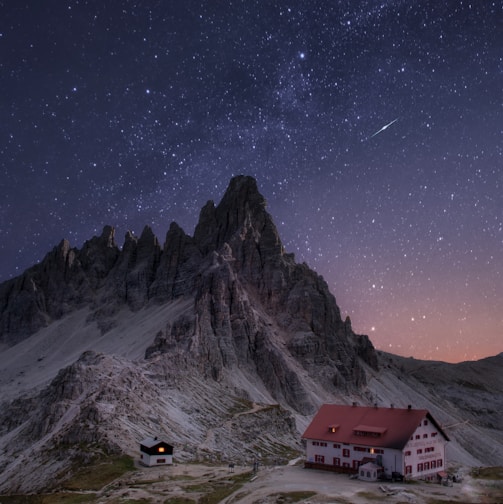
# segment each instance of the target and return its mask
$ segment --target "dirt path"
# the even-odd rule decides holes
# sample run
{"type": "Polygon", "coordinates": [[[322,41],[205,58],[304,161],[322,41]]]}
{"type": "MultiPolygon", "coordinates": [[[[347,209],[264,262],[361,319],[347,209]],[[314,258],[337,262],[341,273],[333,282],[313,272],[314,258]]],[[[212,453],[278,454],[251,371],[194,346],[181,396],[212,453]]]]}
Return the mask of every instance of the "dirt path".
{"type": "Polygon", "coordinates": [[[214,448],[215,440],[215,432],[218,430],[231,430],[230,426],[235,419],[241,416],[252,414],[262,410],[270,407],[270,405],[255,403],[254,401],[251,408],[247,410],[235,413],[227,420],[221,425],[217,427],[209,428],[207,431],[204,441],[200,444],[199,449],[206,450],[210,450],[214,448]]]}
{"type": "Polygon", "coordinates": [[[388,484],[364,482],[350,478],[345,475],[309,469],[305,469],[300,465],[261,467],[256,474],[250,473],[250,467],[238,466],[231,472],[228,466],[209,466],[197,464],[177,464],[171,467],[153,468],[144,468],[131,475],[126,479],[118,482],[100,497],[98,503],[105,504],[122,499],[138,500],[143,499],[154,504],[163,504],[174,498],[191,499],[194,503],[215,485],[232,487],[234,476],[242,475],[245,483],[231,494],[221,500],[221,504],[276,504],[280,502],[288,502],[287,497],[296,494],[296,502],[307,504],[329,503],[346,504],[371,504],[377,502],[386,502],[386,504],[427,504],[433,500],[496,504],[488,496],[487,490],[478,481],[468,477],[451,487],[422,482],[388,484]]]}

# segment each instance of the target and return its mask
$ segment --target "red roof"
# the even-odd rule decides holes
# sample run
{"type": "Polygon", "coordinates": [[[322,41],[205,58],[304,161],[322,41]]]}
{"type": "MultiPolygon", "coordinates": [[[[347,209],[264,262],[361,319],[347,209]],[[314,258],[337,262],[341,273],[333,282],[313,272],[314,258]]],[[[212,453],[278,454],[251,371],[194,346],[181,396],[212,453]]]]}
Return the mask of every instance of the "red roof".
{"type": "Polygon", "coordinates": [[[402,449],[407,443],[417,428],[426,418],[432,422],[447,441],[449,439],[427,410],[356,406],[325,404],[320,408],[301,438],[329,442],[398,449],[402,449]],[[334,431],[331,427],[338,426],[334,431]]]}

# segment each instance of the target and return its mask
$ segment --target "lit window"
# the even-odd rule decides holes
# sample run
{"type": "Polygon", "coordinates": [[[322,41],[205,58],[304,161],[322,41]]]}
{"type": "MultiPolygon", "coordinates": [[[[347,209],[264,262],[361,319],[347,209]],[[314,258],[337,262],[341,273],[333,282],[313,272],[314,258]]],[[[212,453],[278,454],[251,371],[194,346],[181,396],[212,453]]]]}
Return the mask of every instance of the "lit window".
{"type": "Polygon", "coordinates": [[[165,452],[165,448],[163,447],[159,447],[158,450],[159,453],[161,453],[165,452]]]}

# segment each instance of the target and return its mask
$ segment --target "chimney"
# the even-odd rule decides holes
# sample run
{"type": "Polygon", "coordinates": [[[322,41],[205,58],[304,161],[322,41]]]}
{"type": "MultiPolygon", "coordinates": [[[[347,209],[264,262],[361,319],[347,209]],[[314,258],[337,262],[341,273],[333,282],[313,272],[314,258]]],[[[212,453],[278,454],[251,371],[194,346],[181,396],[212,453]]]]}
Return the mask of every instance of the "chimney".
{"type": "Polygon", "coordinates": [[[354,407],[358,406],[357,405],[357,402],[353,402],[352,405],[354,407]]]}
{"type": "Polygon", "coordinates": [[[376,403],[374,403],[374,408],[377,409],[378,408],[378,404],[376,403]]]}
{"type": "Polygon", "coordinates": [[[394,405],[395,404],[391,403],[390,408],[393,409],[394,409],[394,405]]]}
{"type": "Polygon", "coordinates": [[[408,408],[408,410],[411,411],[412,407],[409,403],[408,408]]]}

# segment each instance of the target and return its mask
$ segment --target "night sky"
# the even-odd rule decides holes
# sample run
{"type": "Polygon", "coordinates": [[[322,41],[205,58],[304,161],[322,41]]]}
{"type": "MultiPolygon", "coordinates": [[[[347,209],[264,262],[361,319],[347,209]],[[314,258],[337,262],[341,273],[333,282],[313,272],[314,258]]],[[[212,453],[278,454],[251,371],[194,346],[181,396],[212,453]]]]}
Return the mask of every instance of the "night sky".
{"type": "Polygon", "coordinates": [[[344,315],[350,314],[355,332],[368,334],[376,347],[402,355],[454,362],[497,354],[503,350],[503,3],[484,0],[344,0],[305,1],[211,0],[122,1],[0,0],[0,258],[0,282],[17,275],[39,260],[64,237],[78,248],[107,224],[114,225],[120,246],[128,228],[138,235],[148,223],[162,242],[173,219],[192,235],[200,210],[209,198],[219,202],[232,175],[254,175],[287,250],[324,276],[344,315]]]}

